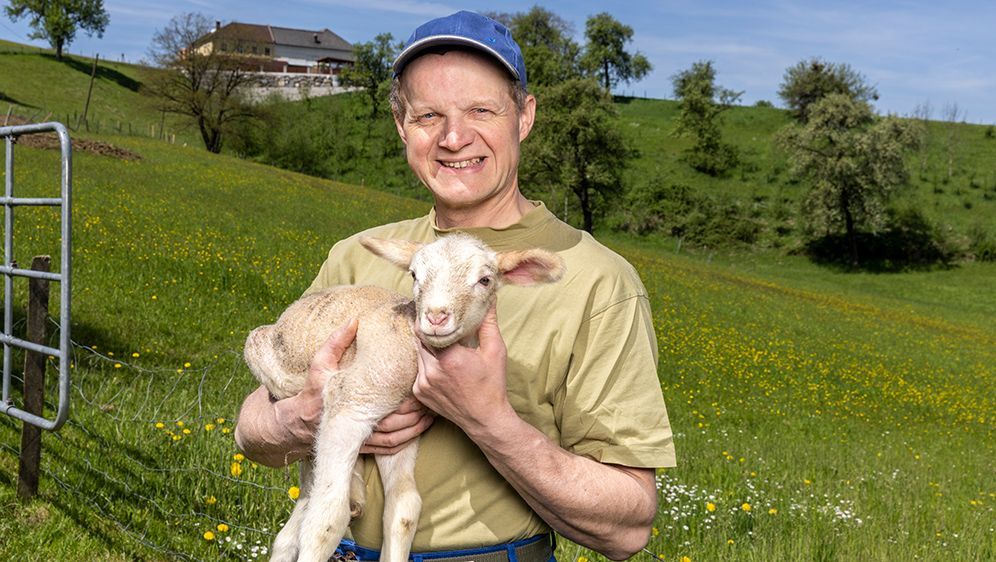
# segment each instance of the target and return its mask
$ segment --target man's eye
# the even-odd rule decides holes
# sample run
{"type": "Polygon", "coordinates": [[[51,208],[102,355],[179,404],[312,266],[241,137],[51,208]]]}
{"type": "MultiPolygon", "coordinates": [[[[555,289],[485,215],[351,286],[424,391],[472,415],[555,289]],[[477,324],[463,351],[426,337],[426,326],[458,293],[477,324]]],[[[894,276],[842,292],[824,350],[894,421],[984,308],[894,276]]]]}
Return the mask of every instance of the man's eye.
{"type": "Polygon", "coordinates": [[[418,120],[424,121],[433,119],[436,115],[436,114],[432,112],[428,112],[420,115],[418,120]]]}

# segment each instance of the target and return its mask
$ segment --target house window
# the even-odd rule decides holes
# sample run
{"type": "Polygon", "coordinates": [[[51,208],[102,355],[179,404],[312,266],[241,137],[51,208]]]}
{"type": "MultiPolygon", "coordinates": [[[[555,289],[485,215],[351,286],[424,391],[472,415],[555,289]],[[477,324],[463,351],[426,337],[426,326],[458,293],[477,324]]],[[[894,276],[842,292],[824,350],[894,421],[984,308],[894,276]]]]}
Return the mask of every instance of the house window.
{"type": "Polygon", "coordinates": [[[264,50],[264,54],[268,56],[272,53],[270,53],[270,49],[269,47],[265,47],[264,50]]]}
{"type": "Polygon", "coordinates": [[[257,46],[253,45],[251,48],[251,51],[253,54],[257,54],[257,46]]]}

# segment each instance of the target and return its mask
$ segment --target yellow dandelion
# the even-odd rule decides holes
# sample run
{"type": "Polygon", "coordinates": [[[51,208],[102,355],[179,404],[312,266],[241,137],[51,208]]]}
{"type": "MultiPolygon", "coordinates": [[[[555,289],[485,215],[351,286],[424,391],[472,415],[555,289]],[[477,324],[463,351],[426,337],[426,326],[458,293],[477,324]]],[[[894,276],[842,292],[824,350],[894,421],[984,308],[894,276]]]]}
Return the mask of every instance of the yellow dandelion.
{"type": "Polygon", "coordinates": [[[191,434],[191,430],[188,428],[184,428],[181,432],[185,435],[189,435],[191,434]]]}
{"type": "Polygon", "coordinates": [[[141,356],[140,355],[138,352],[133,352],[132,355],[133,358],[137,358],[141,356]]]}
{"type": "Polygon", "coordinates": [[[238,462],[242,462],[245,458],[243,454],[239,453],[237,453],[233,455],[233,459],[238,462]]]}
{"type": "Polygon", "coordinates": [[[191,367],[191,363],[189,362],[185,362],[183,366],[185,368],[189,368],[191,367]]]}
{"type": "Polygon", "coordinates": [[[118,369],[122,367],[122,364],[120,363],[115,363],[114,366],[114,368],[118,369]]]}
{"type": "Polygon", "coordinates": [[[224,424],[226,421],[227,420],[223,417],[220,417],[215,420],[217,424],[224,424]]]}
{"type": "Polygon", "coordinates": [[[586,557],[582,556],[581,556],[579,557],[578,557],[576,562],[588,562],[588,560],[586,557]]]}
{"type": "Polygon", "coordinates": [[[707,502],[706,507],[707,511],[712,512],[716,511],[716,506],[715,504],[711,502],[707,502]]]}
{"type": "Polygon", "coordinates": [[[230,429],[226,427],[227,428],[223,428],[222,431],[223,434],[227,434],[230,433],[231,430],[230,429]]]}
{"type": "Polygon", "coordinates": [[[812,481],[808,479],[804,479],[804,484],[807,485],[811,485],[812,483],[812,481]]]}
{"type": "Polygon", "coordinates": [[[165,428],[165,424],[162,422],[156,422],[155,427],[158,429],[163,429],[165,428]]]}
{"type": "Polygon", "coordinates": [[[779,511],[775,508],[773,507],[768,510],[768,514],[771,515],[776,515],[778,512],[779,511]]]}
{"type": "Polygon", "coordinates": [[[752,506],[748,503],[746,502],[741,505],[741,509],[745,512],[750,512],[752,508],[752,506]]]}
{"type": "Polygon", "coordinates": [[[227,524],[221,523],[216,526],[218,531],[223,533],[228,531],[229,530],[229,526],[227,524]]]}
{"type": "Polygon", "coordinates": [[[734,544],[734,540],[732,539],[728,539],[727,542],[728,545],[732,545],[734,544]]]}
{"type": "Polygon", "coordinates": [[[242,464],[236,462],[231,463],[230,471],[233,477],[239,477],[242,473],[242,464]]]}
{"type": "Polygon", "coordinates": [[[211,531],[207,531],[203,534],[203,538],[207,541],[213,541],[215,538],[215,534],[211,531]]]}
{"type": "Polygon", "coordinates": [[[184,427],[185,423],[181,420],[179,421],[177,421],[175,425],[180,428],[184,427]]]}
{"type": "Polygon", "coordinates": [[[114,355],[114,353],[113,352],[109,352],[107,353],[109,357],[113,357],[114,355]]]}
{"type": "Polygon", "coordinates": [[[151,298],[151,300],[157,300],[157,295],[152,295],[151,298]]]}
{"type": "Polygon", "coordinates": [[[300,494],[300,490],[299,487],[295,486],[291,486],[288,490],[288,495],[292,500],[296,500],[298,499],[300,494]]]}
{"type": "Polygon", "coordinates": [[[207,431],[211,431],[215,429],[215,425],[210,423],[209,423],[205,425],[204,428],[207,431]]]}
{"type": "Polygon", "coordinates": [[[686,556],[682,556],[680,560],[680,562],[692,562],[690,557],[686,556]]]}
{"type": "Polygon", "coordinates": [[[172,440],[175,441],[179,441],[181,438],[181,436],[179,435],[174,434],[173,436],[172,434],[172,440]]]}
{"type": "Polygon", "coordinates": [[[214,505],[218,502],[215,496],[211,495],[212,496],[208,496],[205,500],[206,505],[214,505]]]}
{"type": "Polygon", "coordinates": [[[179,374],[181,374],[183,373],[183,369],[181,368],[179,368],[175,371],[179,374]]]}
{"type": "Polygon", "coordinates": [[[652,527],[652,536],[655,537],[659,536],[660,532],[658,528],[654,527],[652,527]]]}

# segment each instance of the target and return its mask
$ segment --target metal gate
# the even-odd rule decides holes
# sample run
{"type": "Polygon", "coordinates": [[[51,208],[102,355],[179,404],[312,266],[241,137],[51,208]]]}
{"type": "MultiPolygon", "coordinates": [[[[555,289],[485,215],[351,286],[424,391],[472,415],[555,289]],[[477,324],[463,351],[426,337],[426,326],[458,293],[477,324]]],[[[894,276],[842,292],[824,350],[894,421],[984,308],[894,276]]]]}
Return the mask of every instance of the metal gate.
{"type": "Polygon", "coordinates": [[[0,127],[0,136],[5,142],[6,155],[4,195],[0,200],[4,207],[4,260],[0,272],[4,277],[4,324],[0,340],[3,344],[3,381],[0,411],[45,430],[57,430],[65,423],[69,412],[70,382],[70,341],[71,201],[71,142],[66,128],[61,123],[42,123],[28,125],[0,127]],[[61,206],[61,238],[60,273],[51,273],[17,268],[13,249],[15,208],[23,206],[61,206]],[[18,276],[60,282],[59,349],[54,348],[13,337],[13,278],[18,276]],[[61,147],[61,196],[57,198],[15,198],[14,193],[14,143],[19,136],[53,130],[58,136],[61,147]],[[55,418],[50,420],[15,407],[10,398],[13,346],[59,358],[59,399],[55,418]]]}

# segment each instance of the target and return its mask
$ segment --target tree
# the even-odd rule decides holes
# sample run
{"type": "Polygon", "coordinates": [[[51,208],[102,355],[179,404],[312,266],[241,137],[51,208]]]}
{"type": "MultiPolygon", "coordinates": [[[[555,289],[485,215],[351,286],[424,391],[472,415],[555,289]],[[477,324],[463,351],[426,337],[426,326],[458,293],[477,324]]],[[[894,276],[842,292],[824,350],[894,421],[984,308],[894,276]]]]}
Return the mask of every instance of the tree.
{"type": "Polygon", "coordinates": [[[587,18],[585,34],[587,41],[581,60],[582,68],[598,77],[605,90],[609,91],[618,83],[641,79],[652,70],[652,64],[640,53],[631,54],[625,50],[625,45],[632,40],[633,29],[615,20],[610,14],[604,12],[587,18]]]}
{"type": "Polygon", "coordinates": [[[206,16],[196,13],[186,13],[173,17],[165,27],[154,34],[149,54],[158,69],[152,73],[147,81],[148,90],[158,100],[160,111],[193,117],[208,151],[217,153],[221,150],[225,133],[234,122],[252,117],[255,113],[243,97],[243,89],[254,80],[246,70],[247,62],[238,55],[222,52],[203,40],[212,32],[213,26],[206,16]]]}
{"type": "Polygon", "coordinates": [[[677,122],[677,133],[693,136],[695,140],[693,146],[686,151],[686,157],[690,165],[698,171],[714,176],[720,175],[737,165],[738,159],[736,148],[722,141],[721,128],[721,113],[726,110],[742,96],[743,92],[735,92],[715,84],[716,73],[711,61],[700,61],[693,64],[691,68],[672,77],[675,95],[679,102],[679,116],[677,122]]]}
{"type": "Polygon", "coordinates": [[[552,190],[567,189],[575,195],[580,205],[583,227],[588,232],[593,231],[596,208],[621,191],[621,176],[629,153],[615,123],[616,112],[610,96],[593,79],[573,79],[542,90],[540,101],[544,110],[537,115],[537,121],[523,154],[523,184],[535,192],[548,185],[552,190]]]}
{"type": "Polygon", "coordinates": [[[561,83],[565,80],[579,77],[581,72],[579,67],[580,47],[571,37],[574,33],[570,23],[554,13],[542,7],[535,6],[527,12],[509,13],[490,13],[489,16],[507,26],[521,49],[528,73],[528,82],[531,88],[535,86],[542,87],[561,83]]]}
{"type": "Polygon", "coordinates": [[[383,33],[376,36],[373,41],[353,45],[355,60],[353,66],[344,69],[341,76],[342,83],[347,86],[358,87],[364,90],[371,102],[371,117],[377,117],[380,108],[386,103],[388,91],[393,74],[392,66],[395,58],[403,47],[402,43],[394,43],[392,33],[383,33]]]}
{"type": "Polygon", "coordinates": [[[28,37],[32,39],[46,39],[55,50],[57,60],[62,60],[63,49],[73,42],[77,29],[83,29],[91,37],[95,32],[100,39],[109,23],[109,16],[103,6],[103,0],[10,0],[5,9],[6,15],[13,21],[17,21],[26,16],[30,17],[30,26],[34,30],[28,37]]]}
{"type": "Polygon", "coordinates": [[[813,232],[823,230],[827,235],[844,227],[852,266],[859,265],[857,234],[859,229],[877,230],[885,226],[886,204],[906,182],[908,175],[904,159],[905,153],[919,143],[919,132],[914,123],[892,117],[877,119],[868,103],[840,93],[834,93],[813,104],[806,124],[789,126],[778,134],[778,143],[789,153],[794,174],[810,183],[810,187],[803,203],[804,216],[813,232]]]}
{"type": "Polygon", "coordinates": [[[845,63],[831,63],[815,57],[800,62],[786,70],[778,94],[788,107],[795,118],[804,124],[807,120],[810,106],[830,94],[842,94],[857,101],[866,102],[878,100],[877,89],[867,83],[865,77],[845,63]]]}

